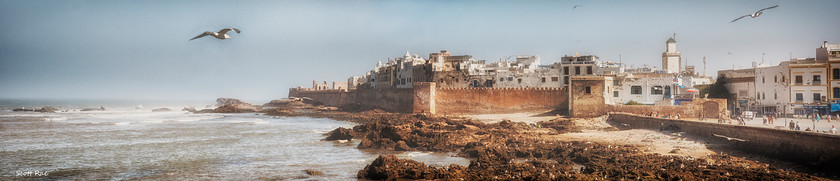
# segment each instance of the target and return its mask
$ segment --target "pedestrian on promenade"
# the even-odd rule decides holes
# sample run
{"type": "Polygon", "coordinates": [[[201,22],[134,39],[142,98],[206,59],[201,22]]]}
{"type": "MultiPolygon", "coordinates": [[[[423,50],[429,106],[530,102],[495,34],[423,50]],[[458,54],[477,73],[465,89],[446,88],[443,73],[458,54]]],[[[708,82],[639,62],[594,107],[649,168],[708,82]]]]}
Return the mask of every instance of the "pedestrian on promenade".
{"type": "Polygon", "coordinates": [[[816,122],[819,122],[821,118],[819,114],[817,114],[819,113],[815,114],[815,118],[816,122]]]}
{"type": "Polygon", "coordinates": [[[830,123],[832,118],[831,114],[829,114],[831,113],[827,114],[827,119],[826,119],[828,123],[830,123]]]}
{"type": "Polygon", "coordinates": [[[771,125],[775,124],[774,123],[775,117],[775,115],[770,115],[768,119],[768,123],[771,125]]]}
{"type": "Polygon", "coordinates": [[[836,134],[837,134],[837,130],[833,124],[832,127],[833,128],[831,128],[829,133],[836,134]]]}
{"type": "Polygon", "coordinates": [[[795,130],[795,124],[793,120],[791,120],[789,124],[789,129],[791,130],[795,130]]]}
{"type": "Polygon", "coordinates": [[[796,130],[801,130],[801,128],[799,123],[797,120],[796,125],[796,130]]]}

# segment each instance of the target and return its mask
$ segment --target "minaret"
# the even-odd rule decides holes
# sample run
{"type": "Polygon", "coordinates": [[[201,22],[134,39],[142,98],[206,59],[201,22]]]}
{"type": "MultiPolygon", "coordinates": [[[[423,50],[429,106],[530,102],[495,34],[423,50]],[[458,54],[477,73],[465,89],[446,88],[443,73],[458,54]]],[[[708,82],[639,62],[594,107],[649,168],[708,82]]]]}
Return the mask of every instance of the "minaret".
{"type": "Polygon", "coordinates": [[[666,42],[666,50],[662,55],[662,68],[668,73],[679,73],[681,70],[682,65],[681,64],[681,58],[680,54],[676,49],[676,42],[674,38],[672,37],[673,38],[669,38],[666,42]]]}

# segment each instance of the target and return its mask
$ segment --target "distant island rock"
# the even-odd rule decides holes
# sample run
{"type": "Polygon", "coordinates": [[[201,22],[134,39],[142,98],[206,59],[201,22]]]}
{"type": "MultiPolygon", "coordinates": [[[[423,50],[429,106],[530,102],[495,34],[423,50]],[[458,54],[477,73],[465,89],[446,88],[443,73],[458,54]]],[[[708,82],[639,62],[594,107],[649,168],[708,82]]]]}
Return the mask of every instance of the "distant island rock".
{"type": "Polygon", "coordinates": [[[47,106],[46,106],[39,109],[33,109],[19,108],[13,109],[13,111],[18,112],[34,112],[49,113],[53,113],[57,111],[58,109],[53,107],[47,106]]]}
{"type": "Polygon", "coordinates": [[[102,106],[99,108],[86,108],[79,110],[82,111],[105,111],[106,109],[102,106]]]}
{"type": "Polygon", "coordinates": [[[230,98],[219,98],[215,101],[217,101],[217,108],[213,109],[208,109],[198,110],[193,107],[187,108],[183,108],[182,111],[186,111],[194,113],[253,113],[258,111],[261,109],[259,106],[255,106],[249,103],[247,103],[238,99],[230,98]]]}
{"type": "Polygon", "coordinates": [[[171,109],[167,108],[159,108],[157,109],[153,109],[152,112],[167,112],[172,111],[171,109]]]}

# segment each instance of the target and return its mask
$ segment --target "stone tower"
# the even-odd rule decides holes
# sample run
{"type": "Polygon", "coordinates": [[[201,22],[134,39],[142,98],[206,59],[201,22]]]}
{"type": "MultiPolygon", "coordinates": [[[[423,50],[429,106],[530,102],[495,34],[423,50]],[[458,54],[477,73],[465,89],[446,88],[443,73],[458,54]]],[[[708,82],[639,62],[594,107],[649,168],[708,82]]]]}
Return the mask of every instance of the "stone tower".
{"type": "Polygon", "coordinates": [[[672,37],[673,38],[669,38],[666,42],[666,50],[662,55],[662,68],[668,73],[679,73],[681,70],[682,65],[681,64],[681,58],[680,54],[681,53],[676,50],[676,42],[674,38],[672,37]]]}

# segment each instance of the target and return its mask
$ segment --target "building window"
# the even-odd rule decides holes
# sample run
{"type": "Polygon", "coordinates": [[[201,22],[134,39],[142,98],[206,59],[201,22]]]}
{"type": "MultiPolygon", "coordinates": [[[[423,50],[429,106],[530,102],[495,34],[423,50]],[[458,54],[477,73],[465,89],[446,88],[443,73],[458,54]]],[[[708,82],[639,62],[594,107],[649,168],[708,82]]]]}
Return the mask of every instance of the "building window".
{"type": "Polygon", "coordinates": [[[813,84],[811,85],[820,85],[821,83],[821,76],[819,75],[814,75],[813,78],[813,84]]]}
{"type": "Polygon", "coordinates": [[[580,67],[578,66],[576,66],[575,69],[575,75],[580,75],[581,73],[580,67]]]}
{"type": "Polygon", "coordinates": [[[819,102],[821,100],[820,97],[821,99],[821,94],[819,93],[813,93],[813,99],[815,102],[819,102]]]}
{"type": "Polygon", "coordinates": [[[766,100],[766,96],[765,92],[762,92],[762,100],[766,100]]]}
{"type": "Polygon", "coordinates": [[[781,78],[781,82],[784,82],[782,83],[786,82],[786,80],[785,76],[782,76],[781,78]]]}
{"type": "Polygon", "coordinates": [[[554,82],[555,82],[559,81],[559,78],[557,77],[551,77],[551,81],[554,82]]]}
{"type": "Polygon", "coordinates": [[[587,66],[586,69],[586,74],[588,75],[592,75],[593,74],[592,71],[593,73],[592,68],[591,66],[587,66]]]}
{"type": "Polygon", "coordinates": [[[804,100],[803,95],[803,93],[796,93],[795,96],[795,100],[798,102],[802,102],[804,100]]]}
{"type": "Polygon", "coordinates": [[[614,86],[618,86],[619,85],[619,81],[617,80],[613,80],[613,84],[614,86]]]}
{"type": "Polygon", "coordinates": [[[619,97],[619,91],[613,91],[614,97],[619,97]]]}
{"type": "Polygon", "coordinates": [[[519,81],[517,82],[521,84],[522,80],[521,78],[520,78],[516,80],[519,81]]]}
{"type": "Polygon", "coordinates": [[[776,92],[774,92],[774,100],[777,100],[778,98],[778,96],[776,92]]]}
{"type": "Polygon", "coordinates": [[[565,75],[569,75],[569,67],[563,67],[563,74],[565,75]]]}
{"type": "Polygon", "coordinates": [[[641,95],[642,93],[642,87],[640,86],[631,86],[631,94],[636,95],[641,95]]]}
{"type": "Polygon", "coordinates": [[[833,96],[832,94],[833,98],[840,98],[840,87],[834,87],[832,90],[833,96]]]}
{"type": "Polygon", "coordinates": [[[508,77],[508,81],[513,81],[513,77],[508,77]]]}
{"type": "Polygon", "coordinates": [[[651,88],[651,95],[659,95],[663,94],[663,87],[661,86],[654,86],[652,87],[651,88]]]}
{"type": "Polygon", "coordinates": [[[840,69],[839,69],[836,68],[832,70],[832,78],[835,79],[840,79],[840,69]]]}
{"type": "Polygon", "coordinates": [[[585,94],[591,94],[591,87],[590,86],[586,86],[585,89],[585,94]]]}
{"type": "Polygon", "coordinates": [[[795,75],[795,84],[801,84],[803,83],[803,79],[801,75],[797,75],[796,77],[795,75]]]}
{"type": "Polygon", "coordinates": [[[765,83],[765,78],[766,77],[762,76],[762,83],[765,83]]]}
{"type": "Polygon", "coordinates": [[[546,78],[544,77],[542,77],[541,80],[542,83],[545,83],[546,82],[546,78]]]}
{"type": "Polygon", "coordinates": [[[500,82],[504,81],[504,78],[500,78],[499,80],[500,82]]]}
{"type": "Polygon", "coordinates": [[[774,83],[777,83],[778,81],[778,76],[774,76],[774,83]]]}
{"type": "Polygon", "coordinates": [[[761,99],[761,94],[762,93],[758,92],[756,94],[756,99],[761,99]]]}

